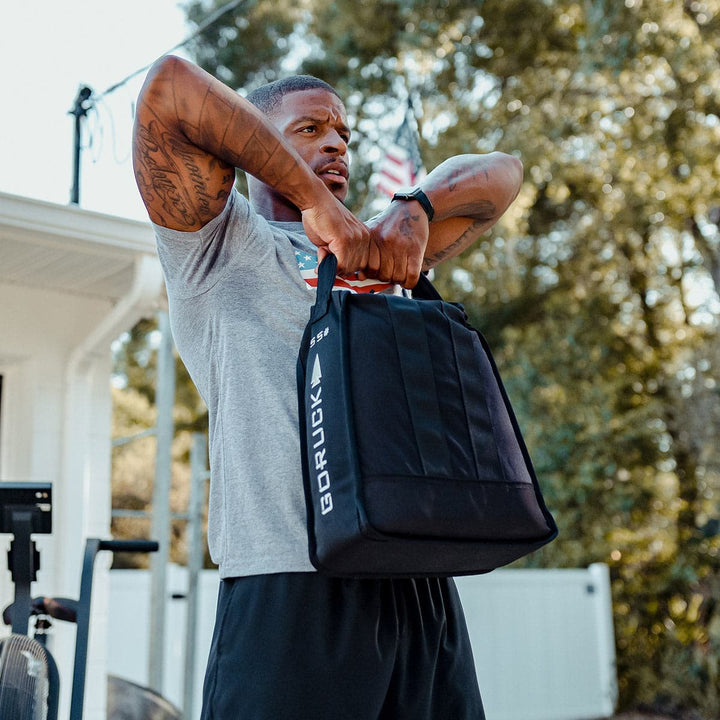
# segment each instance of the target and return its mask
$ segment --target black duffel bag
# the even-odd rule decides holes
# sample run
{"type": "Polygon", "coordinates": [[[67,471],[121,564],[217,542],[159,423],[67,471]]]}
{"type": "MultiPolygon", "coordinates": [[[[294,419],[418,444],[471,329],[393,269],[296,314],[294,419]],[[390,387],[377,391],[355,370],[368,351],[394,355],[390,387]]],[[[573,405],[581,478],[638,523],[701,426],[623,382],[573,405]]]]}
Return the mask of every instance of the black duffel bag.
{"type": "Polygon", "coordinates": [[[556,525],[544,501],[523,439],[485,338],[468,324],[463,307],[444,301],[424,275],[410,297],[332,291],[338,261],[331,254],[320,264],[316,302],[302,340],[297,364],[301,445],[311,563],[320,571],[335,576],[378,577],[447,576],[484,573],[509,563],[545,545],[557,535],[556,525]]]}

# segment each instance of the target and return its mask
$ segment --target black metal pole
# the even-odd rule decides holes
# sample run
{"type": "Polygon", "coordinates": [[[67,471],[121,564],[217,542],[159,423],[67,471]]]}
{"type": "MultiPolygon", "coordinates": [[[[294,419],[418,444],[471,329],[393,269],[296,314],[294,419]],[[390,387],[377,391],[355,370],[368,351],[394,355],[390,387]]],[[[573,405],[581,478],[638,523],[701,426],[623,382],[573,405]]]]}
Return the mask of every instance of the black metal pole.
{"type": "Polygon", "coordinates": [[[158,545],[157,541],[135,540],[115,541],[96,538],[87,538],[83,562],[77,612],[76,642],[73,679],[69,720],[82,720],[86,677],[92,590],[95,558],[99,551],[106,550],[117,552],[154,552],[158,550],[158,545]]]}
{"type": "Polygon", "coordinates": [[[20,509],[12,511],[12,529],[14,536],[8,553],[9,567],[12,579],[15,585],[15,598],[12,607],[12,633],[22,635],[27,635],[31,605],[31,583],[36,580],[37,564],[37,557],[34,544],[31,539],[32,527],[32,511],[25,509],[20,509]]]}
{"type": "Polygon", "coordinates": [[[79,204],[80,184],[80,166],[81,144],[81,118],[86,116],[90,105],[88,101],[92,94],[92,90],[88,87],[82,86],[79,90],[73,106],[69,113],[75,117],[74,130],[74,151],[73,174],[73,181],[70,200],[72,204],[79,204]]]}

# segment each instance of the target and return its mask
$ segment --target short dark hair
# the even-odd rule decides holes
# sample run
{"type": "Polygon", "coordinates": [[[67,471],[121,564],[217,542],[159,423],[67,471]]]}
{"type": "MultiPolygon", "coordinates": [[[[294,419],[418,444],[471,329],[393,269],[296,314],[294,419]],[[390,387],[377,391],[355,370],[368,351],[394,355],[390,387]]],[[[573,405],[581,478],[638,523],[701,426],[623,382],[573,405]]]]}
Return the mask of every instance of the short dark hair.
{"type": "Polygon", "coordinates": [[[336,90],[326,82],[312,75],[295,75],[271,82],[256,88],[247,95],[246,99],[264,113],[269,116],[279,105],[285,95],[295,92],[316,89],[323,89],[333,94],[342,101],[342,99],[336,90]]]}

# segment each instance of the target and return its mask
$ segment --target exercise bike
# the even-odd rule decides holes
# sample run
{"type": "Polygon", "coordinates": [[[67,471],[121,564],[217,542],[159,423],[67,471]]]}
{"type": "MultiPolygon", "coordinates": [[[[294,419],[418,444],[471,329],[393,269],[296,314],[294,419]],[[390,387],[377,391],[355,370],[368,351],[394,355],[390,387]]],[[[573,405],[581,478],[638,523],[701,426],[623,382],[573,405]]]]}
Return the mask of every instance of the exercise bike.
{"type": "Polygon", "coordinates": [[[48,483],[17,483],[1,482],[0,487],[0,533],[10,533],[14,536],[8,554],[8,564],[15,587],[15,600],[3,611],[3,621],[11,627],[11,635],[0,640],[0,720],[57,720],[60,682],[57,666],[47,646],[47,632],[53,619],[76,623],[77,628],[69,720],[82,720],[88,645],[91,597],[95,556],[101,551],[120,552],[155,552],[158,548],[158,542],[142,540],[106,540],[90,538],[86,541],[78,599],[42,597],[32,599],[30,589],[39,568],[39,553],[30,535],[51,533],[52,488],[48,483]],[[33,636],[29,634],[30,616],[35,616],[33,636]]]}

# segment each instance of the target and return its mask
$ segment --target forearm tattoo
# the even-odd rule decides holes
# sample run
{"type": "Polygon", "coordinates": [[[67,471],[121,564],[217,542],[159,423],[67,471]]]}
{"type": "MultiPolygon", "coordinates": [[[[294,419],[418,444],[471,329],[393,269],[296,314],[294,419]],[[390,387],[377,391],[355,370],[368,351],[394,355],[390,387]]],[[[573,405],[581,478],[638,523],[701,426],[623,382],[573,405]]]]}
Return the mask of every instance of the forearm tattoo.
{"type": "Polygon", "coordinates": [[[431,255],[425,257],[423,263],[423,270],[428,270],[439,263],[448,258],[456,256],[476,241],[485,229],[486,221],[482,220],[474,220],[463,232],[459,237],[446,246],[431,255]]]}
{"type": "Polygon", "coordinates": [[[161,219],[166,221],[171,218],[177,223],[188,227],[197,222],[197,218],[181,179],[180,169],[173,154],[167,150],[169,146],[157,138],[162,138],[158,121],[152,121],[146,126],[139,126],[135,131],[134,154],[135,176],[141,194],[147,205],[152,205],[156,213],[162,215],[161,219]]]}
{"type": "Polygon", "coordinates": [[[259,177],[270,186],[277,186],[296,169],[297,162],[282,152],[281,141],[265,128],[261,119],[250,114],[244,114],[209,86],[205,90],[201,105],[194,113],[182,104],[181,87],[175,87],[175,77],[170,79],[173,85],[174,113],[168,124],[147,103],[138,117],[134,143],[134,161],[136,180],[142,196],[156,221],[182,229],[197,228],[216,216],[231,191],[237,166],[259,177]]]}
{"type": "MultiPolygon", "coordinates": [[[[197,156],[197,152],[193,146],[177,141],[177,138],[169,137],[166,146],[170,149],[170,153],[185,167],[185,188],[191,195],[196,212],[199,218],[204,219],[212,218],[214,214],[211,205],[211,201],[218,199],[217,194],[213,197],[210,192],[207,176],[203,175],[197,156]]],[[[228,193],[223,193],[225,198],[228,193]]]]}
{"type": "MultiPolygon", "coordinates": [[[[468,183],[474,186],[482,185],[488,186],[491,182],[487,167],[480,167],[473,170],[471,180],[467,176],[467,169],[460,167],[455,167],[450,170],[446,181],[449,192],[454,193],[463,189],[468,183]]],[[[481,220],[487,220],[495,216],[497,209],[494,203],[484,198],[472,201],[453,205],[453,216],[461,216],[481,220]]]]}
{"type": "Polygon", "coordinates": [[[421,213],[413,213],[407,204],[402,204],[403,212],[403,216],[399,228],[400,232],[404,237],[411,238],[415,236],[415,226],[421,219],[421,213]]]}
{"type": "Polygon", "coordinates": [[[450,172],[448,179],[448,188],[452,193],[457,189],[458,183],[462,176],[462,172],[457,168],[453,168],[450,172]]]}

